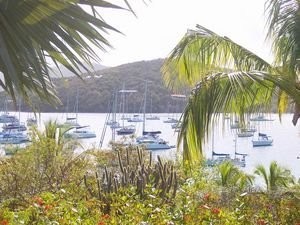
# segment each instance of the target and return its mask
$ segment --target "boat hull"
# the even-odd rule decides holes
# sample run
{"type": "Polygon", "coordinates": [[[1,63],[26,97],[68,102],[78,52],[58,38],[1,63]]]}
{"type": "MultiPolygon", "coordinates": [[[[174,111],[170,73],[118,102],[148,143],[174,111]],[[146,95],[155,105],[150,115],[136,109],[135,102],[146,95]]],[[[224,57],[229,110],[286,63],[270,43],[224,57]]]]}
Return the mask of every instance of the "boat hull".
{"type": "Polygon", "coordinates": [[[253,147],[269,146],[271,146],[273,142],[273,140],[252,140],[253,147]]]}

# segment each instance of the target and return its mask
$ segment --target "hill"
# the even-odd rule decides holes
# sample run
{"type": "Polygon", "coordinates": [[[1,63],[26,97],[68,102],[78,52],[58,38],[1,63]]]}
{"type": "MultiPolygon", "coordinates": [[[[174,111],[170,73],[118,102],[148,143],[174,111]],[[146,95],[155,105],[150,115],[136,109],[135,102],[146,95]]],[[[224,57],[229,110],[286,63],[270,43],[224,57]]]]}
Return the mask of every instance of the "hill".
{"type": "MultiPolygon", "coordinates": [[[[50,76],[53,77],[60,78],[62,73],[64,77],[70,77],[75,76],[74,74],[65,67],[61,65],[58,70],[58,68],[53,68],[51,72],[50,70],[50,76]]],[[[97,63],[93,64],[92,63],[92,67],[88,66],[86,67],[91,71],[98,71],[108,67],[106,67],[100,64],[95,64],[97,63]]],[[[82,70],[83,70],[82,67],[78,67],[82,70]]]]}
{"type": "MultiPolygon", "coordinates": [[[[39,106],[41,112],[66,112],[66,106],[69,105],[69,112],[72,112],[75,104],[77,89],[78,91],[78,98],[79,112],[107,112],[110,110],[108,105],[112,100],[112,94],[125,87],[125,89],[132,89],[137,90],[137,93],[128,94],[126,98],[126,112],[136,113],[141,112],[141,107],[145,89],[145,80],[148,81],[147,111],[158,112],[156,113],[181,111],[184,105],[183,101],[174,100],[171,96],[171,92],[163,85],[162,76],[160,70],[163,63],[163,59],[155,59],[157,60],[145,61],[141,61],[122,65],[115,67],[105,68],[90,74],[83,74],[82,76],[83,80],[73,76],[69,76],[62,78],[54,78],[54,82],[57,88],[58,95],[62,101],[63,105],[55,107],[39,102],[35,103],[39,106]],[[149,105],[152,100],[152,109],[149,105]]],[[[29,106],[23,106],[21,111],[30,111],[29,106]]],[[[119,100],[120,100],[122,94],[118,94],[119,100]]]]}

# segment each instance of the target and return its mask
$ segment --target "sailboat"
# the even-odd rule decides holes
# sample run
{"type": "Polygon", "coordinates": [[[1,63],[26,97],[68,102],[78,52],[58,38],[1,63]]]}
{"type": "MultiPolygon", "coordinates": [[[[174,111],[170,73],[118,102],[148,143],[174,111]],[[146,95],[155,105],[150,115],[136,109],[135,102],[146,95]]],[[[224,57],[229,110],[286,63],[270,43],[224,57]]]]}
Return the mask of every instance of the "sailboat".
{"type": "Polygon", "coordinates": [[[3,127],[2,126],[3,130],[4,131],[0,132],[0,144],[20,144],[29,141],[29,139],[26,133],[22,132],[27,130],[26,126],[22,123],[18,122],[20,121],[21,101],[21,98],[19,101],[19,119],[18,119],[14,122],[9,123],[5,123],[3,127]]]}
{"type": "Polygon", "coordinates": [[[72,138],[75,139],[80,139],[95,138],[96,136],[95,132],[91,131],[87,129],[90,126],[78,126],[73,128],[74,129],[76,129],[66,133],[66,137],[72,138]]]}
{"type": "MultiPolygon", "coordinates": [[[[134,125],[125,126],[124,121],[123,119],[122,121],[122,127],[116,131],[117,133],[117,135],[129,135],[134,134],[136,130],[134,125]]],[[[123,89],[118,92],[122,94],[122,104],[123,118],[125,114],[125,95],[129,93],[135,93],[138,91],[134,90],[127,90],[126,91],[125,86],[123,83],[123,89]]]]}
{"type": "Polygon", "coordinates": [[[38,123],[37,118],[35,113],[28,113],[27,120],[26,118],[26,123],[28,127],[32,126],[36,126],[38,123]]]}
{"type": "Polygon", "coordinates": [[[259,115],[255,117],[251,118],[250,117],[250,121],[274,121],[274,119],[268,118],[267,118],[262,114],[259,115]]]}
{"type": "Polygon", "coordinates": [[[77,121],[79,119],[77,118],[78,112],[78,90],[77,90],[75,103],[74,107],[74,111],[76,116],[75,117],[71,117],[68,115],[69,107],[69,96],[67,96],[66,115],[66,120],[62,125],[62,126],[67,127],[75,127],[80,126],[77,121]]]}
{"type": "Polygon", "coordinates": [[[146,117],[146,120],[160,120],[160,117],[157,116],[152,114],[152,95],[150,95],[150,115],[146,117]]]}
{"type": "Polygon", "coordinates": [[[258,133],[258,137],[257,138],[252,140],[253,147],[267,146],[271,146],[273,142],[273,141],[272,137],[267,135],[267,134],[262,133],[258,133]]]}
{"type": "Polygon", "coordinates": [[[235,154],[234,158],[231,158],[229,153],[219,153],[215,152],[214,147],[214,133],[212,130],[212,155],[211,159],[207,159],[206,161],[206,165],[210,166],[214,166],[224,162],[224,161],[228,161],[232,163],[237,166],[244,167],[246,166],[246,159],[247,154],[237,152],[237,138],[234,139],[235,145],[234,143],[234,148],[235,154]],[[243,158],[241,158],[237,156],[241,156],[243,158]]]}
{"type": "Polygon", "coordinates": [[[65,137],[75,139],[76,139],[95,138],[96,136],[95,132],[91,131],[92,130],[86,129],[90,126],[80,126],[78,122],[78,114],[79,102],[78,98],[79,96],[79,92],[77,89],[75,105],[75,110],[74,110],[76,114],[75,118],[71,117],[67,117],[67,122],[66,120],[65,125],[69,125],[71,128],[65,135],[65,137]]]}
{"type": "Polygon", "coordinates": [[[113,94],[112,107],[110,107],[110,103],[108,104],[108,108],[112,108],[110,110],[111,113],[109,113],[107,118],[108,118],[106,122],[106,125],[109,125],[111,129],[116,129],[121,128],[120,124],[116,120],[117,106],[118,98],[118,94],[117,92],[113,94]],[[111,114],[112,118],[110,120],[110,116],[111,114]]]}
{"type": "Polygon", "coordinates": [[[26,131],[27,129],[27,128],[24,123],[21,123],[20,120],[21,101],[21,98],[19,101],[19,119],[17,119],[13,122],[5,123],[2,127],[3,131],[7,133],[8,132],[17,132],[26,131]]]}
{"type": "Polygon", "coordinates": [[[6,97],[4,103],[4,108],[3,112],[0,116],[0,123],[15,123],[19,122],[19,121],[16,116],[10,115],[8,112],[8,107],[7,105],[9,101],[6,97]]]}
{"type": "Polygon", "coordinates": [[[237,166],[244,167],[246,166],[246,156],[248,156],[248,154],[242,153],[237,152],[237,140],[236,136],[234,140],[235,144],[234,146],[235,152],[235,154],[233,160],[232,158],[232,163],[237,166]]]}
{"type": "Polygon", "coordinates": [[[173,126],[177,126],[173,128],[179,128],[180,124],[179,125],[180,121],[176,118],[174,118],[174,116],[177,112],[178,114],[179,108],[179,103],[177,103],[181,100],[183,100],[187,97],[185,95],[179,94],[172,94],[171,97],[176,101],[177,101],[175,105],[175,111],[173,117],[168,117],[168,119],[163,121],[165,123],[173,123],[178,124],[173,126]]]}
{"type": "Polygon", "coordinates": [[[147,91],[147,81],[145,81],[145,91],[144,95],[143,114],[143,135],[139,137],[136,138],[136,144],[144,146],[146,150],[160,150],[173,148],[176,146],[170,146],[167,141],[164,140],[157,135],[161,133],[160,131],[146,131],[145,129],[146,115],[145,117],[146,111],[147,91]]]}

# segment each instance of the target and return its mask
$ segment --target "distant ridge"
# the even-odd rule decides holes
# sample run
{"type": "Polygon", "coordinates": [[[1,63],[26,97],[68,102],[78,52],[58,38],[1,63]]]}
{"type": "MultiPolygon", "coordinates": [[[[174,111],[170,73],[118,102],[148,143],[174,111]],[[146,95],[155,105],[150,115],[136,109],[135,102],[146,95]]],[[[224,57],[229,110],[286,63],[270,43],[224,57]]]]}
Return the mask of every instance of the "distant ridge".
{"type": "MultiPolygon", "coordinates": [[[[126,107],[126,111],[132,113],[137,113],[141,112],[141,107],[143,99],[145,87],[145,80],[148,80],[148,98],[147,111],[150,112],[150,99],[152,99],[152,113],[165,113],[177,111],[182,111],[184,106],[183,102],[174,104],[174,99],[170,98],[172,93],[165,87],[162,80],[161,67],[163,64],[164,59],[154,59],[156,60],[134,62],[113,67],[107,67],[88,74],[82,74],[83,81],[75,76],[69,76],[64,74],[65,77],[61,78],[54,77],[53,80],[56,86],[57,91],[63,105],[55,107],[48,105],[34,99],[35,104],[39,107],[41,112],[65,112],[67,101],[69,101],[69,112],[73,111],[77,89],[79,92],[79,112],[99,112],[104,113],[110,110],[108,105],[112,98],[113,93],[121,89],[125,84],[125,88],[137,90],[137,93],[128,95],[126,107]]],[[[28,106],[22,106],[22,111],[31,111],[28,106]]],[[[1,97],[0,102],[0,106],[3,105],[3,99],[1,104],[1,97]]],[[[179,94],[186,94],[187,92],[179,94]]]]}
{"type": "MultiPolygon", "coordinates": [[[[52,77],[61,78],[62,76],[65,77],[70,77],[75,76],[74,74],[65,67],[61,65],[60,67],[59,65],[59,69],[55,68],[53,68],[53,71],[50,71],[50,76],[52,77]],[[59,70],[60,68],[60,72],[59,70]]],[[[92,68],[88,66],[86,67],[92,72],[96,72],[109,67],[103,66],[104,65],[94,63],[94,64],[91,65],[93,66],[92,68]]],[[[84,71],[86,70],[82,69],[80,70],[84,71]]]]}

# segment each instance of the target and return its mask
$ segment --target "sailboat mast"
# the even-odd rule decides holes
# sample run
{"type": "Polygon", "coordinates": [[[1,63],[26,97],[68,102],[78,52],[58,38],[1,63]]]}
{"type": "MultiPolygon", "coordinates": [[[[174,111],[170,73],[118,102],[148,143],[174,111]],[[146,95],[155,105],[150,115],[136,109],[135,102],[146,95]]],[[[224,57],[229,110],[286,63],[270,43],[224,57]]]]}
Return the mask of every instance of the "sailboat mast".
{"type": "Polygon", "coordinates": [[[79,102],[78,104],[79,98],[78,100],[79,96],[79,92],[77,88],[76,95],[76,103],[75,107],[76,115],[76,125],[78,122],[78,106],[79,102]]]}
{"type": "MultiPolygon", "coordinates": [[[[114,126],[116,122],[116,117],[118,102],[118,91],[115,91],[114,95],[115,95],[113,99],[113,104],[112,108],[113,106],[112,112],[113,110],[112,114],[112,118],[113,124],[114,126]]],[[[114,129],[116,128],[112,129],[112,141],[115,142],[115,137],[116,129],[114,129]]]]}
{"type": "Polygon", "coordinates": [[[147,91],[147,79],[145,82],[145,89],[144,98],[143,113],[143,133],[145,130],[145,120],[146,106],[147,91]]]}
{"type": "Polygon", "coordinates": [[[237,151],[236,152],[237,148],[237,136],[235,134],[234,145],[235,153],[235,157],[236,159],[236,155],[237,151]]]}
{"type": "Polygon", "coordinates": [[[69,94],[67,91],[67,99],[66,112],[66,121],[68,118],[69,104],[69,94]]]}
{"type": "Polygon", "coordinates": [[[123,115],[122,118],[123,116],[122,123],[122,127],[124,128],[125,113],[125,83],[123,83],[123,87],[122,90],[123,88],[122,93],[122,111],[123,115]]]}
{"type": "Polygon", "coordinates": [[[21,105],[21,103],[22,101],[20,96],[19,103],[19,124],[21,120],[20,119],[21,105]]]}
{"type": "Polygon", "coordinates": [[[214,153],[213,155],[214,151],[214,128],[212,124],[212,159],[213,157],[214,153]]]}

